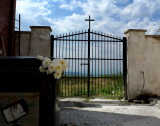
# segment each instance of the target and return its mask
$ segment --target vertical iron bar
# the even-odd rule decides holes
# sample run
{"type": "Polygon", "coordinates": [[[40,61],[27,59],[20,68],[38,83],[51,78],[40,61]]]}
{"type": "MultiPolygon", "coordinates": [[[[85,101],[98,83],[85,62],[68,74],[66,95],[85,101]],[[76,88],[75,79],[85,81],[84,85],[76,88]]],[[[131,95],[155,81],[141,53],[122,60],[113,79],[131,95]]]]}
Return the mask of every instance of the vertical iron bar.
{"type": "MultiPolygon", "coordinates": [[[[79,53],[79,43],[81,43],[77,41],[78,45],[78,87],[80,88],[79,82],[79,75],[80,77],[79,72],[80,72],[79,69],[79,58],[80,60],[79,53]]],[[[80,89],[79,90],[78,88],[80,95],[81,93],[81,97],[82,95],[82,93],[80,91],[80,89]]],[[[78,39],[79,41],[80,39],[80,35],[78,35],[78,39]]],[[[79,30],[79,33],[78,34],[81,32],[79,30]]]]}
{"type": "MultiPolygon", "coordinates": [[[[123,77],[123,42],[121,42],[120,45],[120,52],[121,56],[120,54],[121,60],[120,65],[120,69],[122,72],[121,84],[122,88],[121,86],[121,91],[124,90],[124,86],[123,77]]],[[[123,93],[123,95],[124,95],[124,94],[123,93]]]]}
{"type": "Polygon", "coordinates": [[[62,54],[61,58],[65,58],[63,57],[64,49],[64,35],[63,33],[62,45],[61,49],[62,47],[62,54]]]}
{"type": "Polygon", "coordinates": [[[54,35],[51,35],[51,50],[50,55],[53,59],[54,53],[54,35]]]}
{"type": "Polygon", "coordinates": [[[21,49],[20,45],[21,41],[20,43],[20,36],[21,24],[21,18],[19,13],[19,57],[20,55],[20,50],[21,52],[20,47],[21,49]]]}
{"type": "MultiPolygon", "coordinates": [[[[113,87],[112,96],[114,96],[114,93],[116,85],[116,64],[115,66],[116,60],[113,60],[113,74],[114,80],[113,87]]],[[[116,45],[115,47],[116,42],[113,42],[113,59],[116,59],[116,47],[115,49],[116,45]]],[[[112,37],[115,38],[115,36],[112,37]]]]}
{"type": "MultiPolygon", "coordinates": [[[[64,34],[63,34],[62,47],[61,46],[62,50],[61,52],[62,54],[61,58],[65,58],[63,56],[64,51],[65,53],[64,48],[64,34]]],[[[67,90],[66,87],[66,83],[64,83],[65,81],[63,80],[67,78],[62,77],[61,81],[62,85],[64,85],[65,90],[67,90]]]]}
{"type": "MultiPolygon", "coordinates": [[[[83,34],[82,35],[81,48],[81,62],[80,60],[81,66],[81,95],[83,95],[82,92],[82,83],[83,79],[82,74],[82,59],[83,47],[83,34]]],[[[82,32],[83,33],[83,29],[82,32]]]]}
{"type": "MultiPolygon", "coordinates": [[[[109,94],[111,97],[112,84],[111,80],[112,72],[112,60],[110,60],[110,80],[109,78],[110,85],[110,89],[109,94]]],[[[110,53],[110,59],[112,59],[112,43],[110,42],[110,50],[111,48],[110,53]]],[[[109,41],[111,40],[109,37],[109,41]]]]}
{"type": "MultiPolygon", "coordinates": [[[[73,54],[73,40],[72,42],[72,59],[73,57],[74,59],[73,54]]],[[[71,64],[72,68],[72,72],[74,68],[73,63],[73,59],[72,60],[72,66],[71,64]]],[[[72,82],[71,83],[71,94],[72,92],[72,86],[73,82],[72,82]]],[[[72,33],[72,41],[73,39],[73,31],[72,33]]],[[[73,81],[74,78],[72,78],[72,80],[73,81]]],[[[70,40],[70,35],[69,38],[70,40]]],[[[71,95],[73,95],[72,93],[71,95]]]]}
{"type": "MultiPolygon", "coordinates": [[[[116,61],[116,68],[117,69],[116,72],[117,74],[116,75],[117,76],[117,86],[116,87],[117,87],[117,90],[116,90],[116,96],[119,96],[119,93],[120,91],[119,91],[120,89],[119,89],[119,77],[120,77],[120,72],[119,72],[119,69],[118,69],[119,67],[118,67],[118,62],[119,62],[119,60],[116,61]],[[117,86],[118,86],[118,87],[117,86]]],[[[118,47],[119,47],[119,44],[120,42],[118,42],[116,43],[116,59],[119,59],[118,47]]]]}
{"type": "Polygon", "coordinates": [[[68,50],[67,45],[68,41],[64,41],[64,48],[66,51],[65,56],[63,57],[67,58],[68,56],[68,50]],[[65,43],[66,43],[66,44],[65,45],[65,43]]]}
{"type": "MultiPolygon", "coordinates": [[[[121,65],[121,60],[119,60],[118,64],[118,68],[120,71],[120,77],[121,77],[119,81],[120,84],[121,82],[121,81],[123,74],[122,76],[121,65]]],[[[121,59],[121,54],[120,49],[121,51],[120,47],[121,49],[121,41],[119,44],[118,53],[118,55],[119,53],[118,58],[121,59]]],[[[121,92],[121,88],[120,91],[118,92],[121,92]]]]}
{"type": "MultiPolygon", "coordinates": [[[[120,80],[119,80],[121,84],[122,88],[121,86],[120,93],[122,91],[123,83],[122,85],[121,81],[123,77],[123,71],[121,69],[121,64],[122,60],[119,60],[119,68],[121,76],[120,80]]],[[[120,42],[119,45],[119,59],[122,59],[122,53],[121,48],[122,42],[120,42]]]]}
{"type": "MultiPolygon", "coordinates": [[[[69,41],[64,41],[63,39],[64,43],[64,51],[63,49],[64,53],[66,50],[65,56],[63,58],[65,57],[66,59],[68,57],[68,53],[66,52],[68,52],[67,43],[69,41]],[[65,42],[66,44],[66,49],[65,46],[65,42]]],[[[67,69],[65,72],[65,77],[62,79],[64,79],[63,83],[67,86],[67,82],[68,78],[67,79],[66,73],[67,69]]],[[[68,91],[69,93],[69,89],[68,87],[68,91]]],[[[66,38],[67,38],[67,37],[66,36],[66,38]]],[[[69,95],[69,94],[68,93],[68,95],[69,95]]]]}
{"type": "MultiPolygon", "coordinates": [[[[75,68],[75,76],[74,74],[75,79],[74,77],[75,82],[74,82],[77,88],[76,80],[77,82],[76,73],[77,70],[76,69],[76,64],[77,60],[75,59],[75,64],[74,62],[75,68]]],[[[75,50],[75,54],[74,58],[77,58],[76,57],[76,53],[77,55],[76,50],[77,52],[76,47],[76,40],[77,36],[75,34],[74,38],[75,50]]],[[[79,95],[79,87],[78,85],[78,90],[76,90],[78,93],[78,97],[79,95]]]]}
{"type": "MultiPolygon", "coordinates": [[[[115,84],[114,80],[115,82],[114,73],[114,59],[113,61],[114,57],[114,43],[112,41],[112,90],[111,94],[113,97],[113,94],[112,94],[114,90],[114,82],[115,84]]],[[[114,37],[113,35],[112,37],[114,37]]]]}
{"type": "Polygon", "coordinates": [[[54,43],[56,43],[56,53],[55,58],[57,58],[57,53],[58,49],[57,45],[57,41],[56,39],[54,43]]]}
{"type": "MultiPolygon", "coordinates": [[[[60,54],[61,48],[61,41],[59,41],[59,57],[57,58],[60,58],[60,56],[61,52],[60,54]]],[[[61,38],[61,33],[60,36],[61,38]]]]}
{"type": "MultiPolygon", "coordinates": [[[[99,61],[99,51],[100,53],[99,48],[99,36],[98,34],[98,54],[97,52],[98,56],[98,95],[99,93],[99,82],[100,78],[99,77],[99,66],[100,68],[99,61]]],[[[98,32],[99,35],[100,33],[98,32]]]]}
{"type": "MultiPolygon", "coordinates": [[[[103,75],[102,65],[103,67],[102,63],[103,65],[103,61],[102,59],[101,61],[101,70],[100,68],[101,72],[101,87],[100,92],[102,89],[102,78],[103,80],[102,76],[103,78],[102,74],[103,75]]],[[[101,35],[101,60],[102,58],[103,56],[103,52],[102,48],[104,47],[102,47],[103,41],[103,37],[101,35]]],[[[102,35],[104,34],[102,33],[101,33],[102,35]]]]}
{"type": "MultiPolygon", "coordinates": [[[[117,92],[119,91],[117,91],[118,87],[118,75],[117,62],[119,60],[115,60],[115,80],[116,78],[115,87],[113,87],[117,89],[114,90],[114,96],[118,96],[117,92]]],[[[113,45],[115,45],[115,59],[117,59],[117,44],[120,42],[117,42],[113,45]]],[[[118,38],[117,36],[116,38],[118,38]]]]}
{"type": "MultiPolygon", "coordinates": [[[[87,76],[86,78],[86,71],[85,70],[86,66],[84,66],[84,91],[87,91],[88,93],[88,83],[86,88],[86,82],[87,84],[86,80],[87,76]]],[[[84,47],[85,45],[84,50],[84,58],[86,58],[87,52],[86,54],[87,50],[87,42],[85,41],[84,47]]],[[[85,32],[85,40],[87,40],[87,35],[85,32]]],[[[86,60],[84,59],[85,64],[86,62],[86,60]]],[[[84,31],[86,32],[86,30],[84,31]]]]}
{"type": "MultiPolygon", "coordinates": [[[[104,79],[103,83],[104,83],[103,89],[104,88],[105,90],[106,78],[105,80],[106,75],[105,71],[106,67],[105,61],[107,60],[104,60],[103,62],[104,70],[103,68],[104,72],[103,70],[104,76],[103,80],[104,79]]],[[[103,45],[104,49],[103,47],[104,51],[104,59],[106,59],[106,51],[105,47],[106,47],[105,37],[103,37],[104,43],[103,45]]],[[[105,35],[105,34],[104,33],[104,35],[105,35]]]]}
{"type": "MultiPolygon", "coordinates": [[[[113,61],[114,57],[114,48],[113,41],[111,44],[112,48],[111,46],[112,50],[112,55],[111,53],[112,57],[111,55],[112,59],[112,68],[111,66],[112,74],[112,80],[111,78],[112,82],[111,81],[112,85],[111,94],[112,97],[112,93],[114,84],[114,59],[113,61]]],[[[113,37],[113,36],[112,35],[112,37],[113,37]]],[[[111,40],[112,40],[112,39],[111,38],[111,40]]]]}
{"type": "Polygon", "coordinates": [[[122,54],[121,46],[122,47],[121,45],[124,43],[122,42],[120,42],[119,45],[119,51],[118,49],[119,53],[119,59],[122,59],[120,60],[119,60],[119,64],[120,76],[119,83],[121,83],[121,87],[119,92],[122,92],[121,95],[122,93],[121,97],[123,94],[122,95],[123,92],[124,90],[123,85],[121,79],[122,81],[123,76],[123,72],[121,68],[121,62],[123,62],[122,57],[123,59],[122,54]]]}
{"type": "Polygon", "coordinates": [[[90,29],[88,29],[88,98],[90,95],[90,29]]]}
{"type": "MultiPolygon", "coordinates": [[[[70,88],[70,86],[69,82],[71,78],[69,77],[70,75],[69,74],[70,70],[69,69],[68,76],[68,96],[72,96],[70,88]]],[[[69,60],[70,58],[71,58],[70,53],[71,53],[70,50],[70,40],[69,42],[69,60]]],[[[69,65],[70,63],[70,59],[69,61],[69,65]]],[[[70,32],[69,35],[70,37],[70,32]]],[[[67,36],[67,32],[66,35],[67,36]]],[[[65,38],[67,39],[67,37],[65,38]]],[[[67,41],[66,40],[66,42],[67,42],[67,41]]]]}
{"type": "MultiPolygon", "coordinates": [[[[118,64],[120,65],[118,65],[120,72],[120,76],[121,76],[120,80],[118,81],[120,81],[119,84],[121,82],[121,78],[122,78],[123,74],[121,70],[121,60],[118,61],[120,62],[118,64]]],[[[118,48],[119,56],[119,60],[120,58],[121,59],[121,43],[119,43],[119,50],[118,48]]],[[[121,88],[120,91],[121,93],[121,88]]],[[[123,85],[122,84],[122,86],[123,86],[123,85]]]]}
{"type": "Polygon", "coordinates": [[[125,36],[123,39],[123,76],[124,82],[123,80],[124,84],[124,90],[125,94],[124,95],[125,99],[128,99],[127,92],[127,40],[125,36]]]}
{"type": "MultiPolygon", "coordinates": [[[[97,84],[97,76],[96,78],[97,74],[96,68],[97,69],[96,65],[97,61],[96,58],[97,58],[96,54],[99,54],[97,53],[96,53],[97,49],[96,46],[97,48],[96,35],[95,33],[94,39],[95,38],[95,93],[97,93],[97,86],[96,88],[97,84]]],[[[96,31],[94,32],[96,33],[96,31]]]]}
{"type": "MultiPolygon", "coordinates": [[[[96,93],[95,92],[94,87],[95,89],[94,85],[93,76],[94,76],[93,71],[93,57],[94,59],[93,52],[93,48],[94,44],[93,43],[95,42],[92,41],[92,75],[91,73],[92,77],[92,95],[96,93]]],[[[93,41],[93,29],[92,31],[92,39],[93,41]]]]}
{"type": "MultiPolygon", "coordinates": [[[[109,80],[110,68],[109,64],[110,60],[105,61],[107,62],[106,66],[107,64],[107,71],[106,69],[107,73],[107,79],[106,77],[107,81],[106,79],[107,82],[106,83],[109,90],[109,80]]],[[[109,59],[109,53],[111,52],[109,46],[108,37],[107,38],[107,43],[106,47],[107,53],[107,59],[109,59]]],[[[106,92],[107,94],[109,93],[107,92],[106,92]]],[[[108,34],[106,35],[108,36],[108,34]]]]}

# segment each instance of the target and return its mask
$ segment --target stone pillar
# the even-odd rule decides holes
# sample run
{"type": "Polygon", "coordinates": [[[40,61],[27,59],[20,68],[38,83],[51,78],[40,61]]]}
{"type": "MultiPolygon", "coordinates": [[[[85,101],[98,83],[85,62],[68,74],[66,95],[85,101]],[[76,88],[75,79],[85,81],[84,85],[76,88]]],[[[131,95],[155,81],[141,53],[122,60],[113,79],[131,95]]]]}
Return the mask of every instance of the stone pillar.
{"type": "Polygon", "coordinates": [[[127,88],[128,100],[131,100],[135,98],[140,95],[141,95],[141,91],[143,90],[144,78],[143,71],[144,67],[143,62],[144,58],[143,54],[145,41],[145,34],[146,30],[136,29],[130,29],[125,32],[125,33],[127,40],[127,88]]]}
{"type": "Polygon", "coordinates": [[[29,50],[29,56],[37,56],[38,54],[46,57],[50,57],[51,45],[51,41],[50,32],[52,31],[50,27],[48,26],[30,26],[31,30],[31,38],[29,50]]]}

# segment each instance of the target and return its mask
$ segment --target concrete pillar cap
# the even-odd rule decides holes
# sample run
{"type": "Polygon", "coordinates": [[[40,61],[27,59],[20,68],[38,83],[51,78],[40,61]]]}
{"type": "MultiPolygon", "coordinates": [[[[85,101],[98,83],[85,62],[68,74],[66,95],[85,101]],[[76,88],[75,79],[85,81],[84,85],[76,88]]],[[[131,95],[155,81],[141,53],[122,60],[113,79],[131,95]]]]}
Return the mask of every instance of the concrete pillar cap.
{"type": "Polygon", "coordinates": [[[49,28],[51,32],[52,30],[50,26],[30,26],[31,29],[35,28],[33,29],[38,28],[49,28]]]}
{"type": "Polygon", "coordinates": [[[129,29],[125,31],[124,34],[126,34],[130,32],[146,32],[148,30],[144,29],[129,29]]]}

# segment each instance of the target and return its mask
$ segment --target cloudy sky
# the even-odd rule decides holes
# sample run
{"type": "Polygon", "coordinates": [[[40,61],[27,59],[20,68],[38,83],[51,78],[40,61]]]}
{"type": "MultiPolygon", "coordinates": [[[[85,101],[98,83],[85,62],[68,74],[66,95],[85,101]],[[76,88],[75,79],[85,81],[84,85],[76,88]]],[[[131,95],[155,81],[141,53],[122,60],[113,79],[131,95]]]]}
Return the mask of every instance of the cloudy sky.
{"type": "Polygon", "coordinates": [[[95,21],[91,25],[91,29],[94,30],[119,36],[124,36],[124,31],[128,29],[138,28],[139,29],[147,29],[147,34],[155,34],[156,30],[160,24],[160,0],[17,0],[16,14],[16,18],[18,18],[18,14],[21,14],[21,30],[26,31],[30,30],[29,26],[51,26],[54,35],[71,32],[85,30],[83,29],[88,29],[88,23],[84,21],[86,20],[90,14],[95,21]]]}

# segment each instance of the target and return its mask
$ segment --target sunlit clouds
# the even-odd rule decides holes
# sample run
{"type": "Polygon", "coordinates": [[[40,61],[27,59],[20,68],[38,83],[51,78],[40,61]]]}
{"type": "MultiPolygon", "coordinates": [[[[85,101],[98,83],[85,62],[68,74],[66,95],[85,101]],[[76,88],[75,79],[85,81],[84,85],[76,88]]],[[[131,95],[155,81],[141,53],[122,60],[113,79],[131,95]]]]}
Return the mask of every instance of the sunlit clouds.
{"type": "Polygon", "coordinates": [[[156,30],[160,23],[160,5],[159,7],[160,0],[122,0],[124,1],[116,0],[17,0],[17,7],[16,11],[17,15],[21,13],[21,20],[22,18],[21,26],[22,30],[30,30],[28,26],[51,26],[54,34],[59,34],[84,30],[84,29],[88,29],[88,23],[84,21],[90,15],[96,21],[91,24],[93,30],[101,31],[103,32],[120,36],[124,36],[124,31],[128,29],[138,28],[139,29],[147,29],[148,33],[146,34],[155,34],[156,30]]]}

